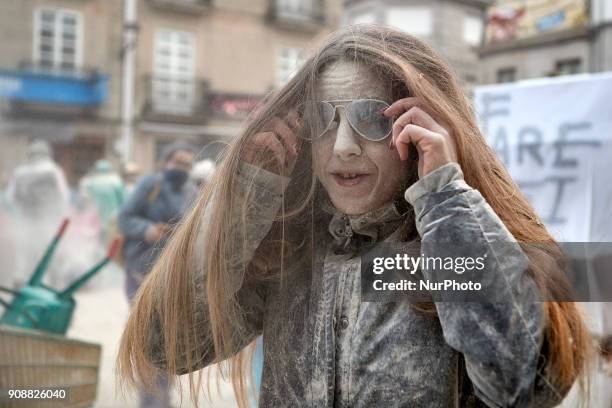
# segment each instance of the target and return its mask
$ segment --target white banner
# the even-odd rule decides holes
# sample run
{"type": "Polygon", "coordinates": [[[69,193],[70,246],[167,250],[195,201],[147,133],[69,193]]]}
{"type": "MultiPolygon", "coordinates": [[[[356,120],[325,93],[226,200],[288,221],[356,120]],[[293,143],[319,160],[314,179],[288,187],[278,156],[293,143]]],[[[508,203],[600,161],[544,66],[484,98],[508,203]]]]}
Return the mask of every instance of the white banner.
{"type": "MultiPolygon", "coordinates": [[[[520,187],[557,240],[567,242],[612,242],[612,74],[596,74],[533,80],[504,85],[484,86],[475,89],[474,103],[483,133],[520,187]]],[[[609,275],[612,256],[597,250],[597,244],[585,244],[592,259],[587,265],[588,285],[592,293],[604,299],[610,298],[609,275]]],[[[612,334],[612,303],[591,303],[583,303],[586,322],[592,333],[599,335],[612,334]]],[[[596,407],[610,406],[603,393],[610,388],[609,377],[596,370],[590,394],[592,399],[581,404],[596,407]]],[[[562,406],[567,408],[580,406],[575,388],[562,406]]]]}
{"type": "Polygon", "coordinates": [[[523,192],[528,198],[547,227],[557,240],[568,242],[612,242],[612,74],[596,74],[540,79],[507,84],[476,87],[474,97],[475,107],[483,133],[523,192]]]}

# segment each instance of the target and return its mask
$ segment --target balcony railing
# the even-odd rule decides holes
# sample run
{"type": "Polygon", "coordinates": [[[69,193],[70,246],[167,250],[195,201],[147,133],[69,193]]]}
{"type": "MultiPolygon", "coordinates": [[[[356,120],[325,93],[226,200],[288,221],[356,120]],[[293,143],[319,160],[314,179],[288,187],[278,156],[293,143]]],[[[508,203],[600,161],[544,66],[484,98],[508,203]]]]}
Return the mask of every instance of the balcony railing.
{"type": "Polygon", "coordinates": [[[43,67],[28,63],[22,63],[18,69],[0,69],[0,98],[17,103],[30,103],[94,108],[104,103],[108,96],[108,83],[109,77],[91,69],[61,69],[50,67],[43,67]]]}
{"type": "Polygon", "coordinates": [[[144,87],[145,91],[142,115],[145,119],[160,121],[167,121],[193,123],[204,123],[208,118],[208,82],[197,78],[184,78],[158,75],[144,75],[144,87]]]}
{"type": "Polygon", "coordinates": [[[208,10],[212,7],[212,0],[148,0],[151,5],[156,8],[182,12],[189,13],[200,13],[204,12],[208,10]]]}
{"type": "Polygon", "coordinates": [[[268,19],[272,22],[285,27],[293,29],[298,29],[315,30],[319,29],[321,25],[325,24],[326,19],[325,6],[325,0],[269,0],[268,19]]]}

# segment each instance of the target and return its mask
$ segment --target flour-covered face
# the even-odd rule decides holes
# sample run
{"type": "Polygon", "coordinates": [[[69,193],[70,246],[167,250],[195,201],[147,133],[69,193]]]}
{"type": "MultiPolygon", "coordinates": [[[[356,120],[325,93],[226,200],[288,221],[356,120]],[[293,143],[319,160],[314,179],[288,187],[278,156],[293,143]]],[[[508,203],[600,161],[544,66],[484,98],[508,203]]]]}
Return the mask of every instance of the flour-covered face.
{"type": "MultiPolygon", "coordinates": [[[[389,148],[390,138],[377,142],[367,140],[356,133],[347,120],[344,107],[336,108],[336,118],[327,133],[312,142],[314,173],[326,190],[335,208],[348,215],[356,215],[380,208],[391,201],[407,180],[407,164],[400,160],[397,150],[389,148]]],[[[390,90],[385,87],[383,81],[366,68],[354,62],[339,61],[329,66],[320,76],[317,91],[317,100],[328,101],[367,99],[375,99],[392,103],[390,90]]],[[[347,102],[337,103],[341,106],[347,102]]]]}

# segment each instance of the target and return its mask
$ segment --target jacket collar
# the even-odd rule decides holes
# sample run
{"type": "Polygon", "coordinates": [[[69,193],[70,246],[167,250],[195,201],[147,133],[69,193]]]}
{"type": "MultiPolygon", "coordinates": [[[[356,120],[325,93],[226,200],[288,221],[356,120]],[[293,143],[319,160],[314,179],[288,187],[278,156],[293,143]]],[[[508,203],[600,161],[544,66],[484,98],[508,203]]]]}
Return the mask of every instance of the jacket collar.
{"type": "Polygon", "coordinates": [[[413,211],[411,207],[402,213],[395,202],[391,202],[379,208],[360,215],[347,215],[340,212],[333,207],[329,200],[325,200],[323,208],[326,212],[333,214],[328,227],[328,230],[334,240],[334,246],[344,252],[348,252],[350,248],[357,249],[363,243],[376,243],[386,238],[404,224],[409,224],[413,211]]]}

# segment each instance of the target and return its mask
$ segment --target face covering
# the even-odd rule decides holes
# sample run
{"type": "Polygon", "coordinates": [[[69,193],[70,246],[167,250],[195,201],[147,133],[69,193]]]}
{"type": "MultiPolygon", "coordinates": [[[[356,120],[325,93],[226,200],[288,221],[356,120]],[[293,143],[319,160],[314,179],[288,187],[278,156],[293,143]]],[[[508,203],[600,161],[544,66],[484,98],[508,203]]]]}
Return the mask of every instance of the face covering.
{"type": "Polygon", "coordinates": [[[188,174],[186,171],[175,169],[168,169],[163,172],[165,177],[173,186],[173,187],[178,189],[184,185],[188,178],[188,174]]]}

